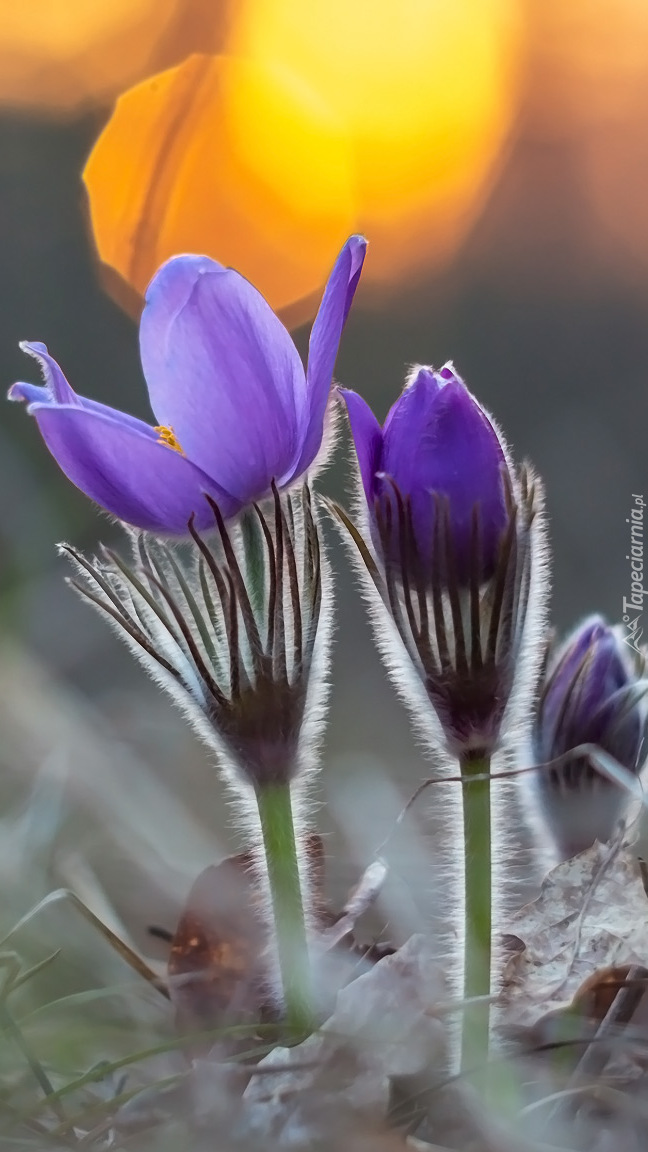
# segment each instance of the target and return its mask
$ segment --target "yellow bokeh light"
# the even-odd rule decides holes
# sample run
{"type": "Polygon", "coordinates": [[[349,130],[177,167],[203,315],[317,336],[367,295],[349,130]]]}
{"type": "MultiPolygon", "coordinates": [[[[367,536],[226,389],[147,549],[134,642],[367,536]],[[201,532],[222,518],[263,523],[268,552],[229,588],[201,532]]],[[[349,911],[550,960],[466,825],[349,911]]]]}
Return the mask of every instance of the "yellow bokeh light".
{"type": "Polygon", "coordinates": [[[369,276],[392,276],[397,268],[449,251],[480,204],[513,119],[522,34],[516,0],[335,0],[251,0],[232,29],[232,50],[251,59],[271,61],[304,80],[347,127],[354,152],[359,224],[374,241],[369,276]]]}
{"type": "Polygon", "coordinates": [[[648,6],[644,0],[572,0],[567,6],[558,0],[547,0],[533,12],[528,112],[535,135],[554,144],[558,141],[569,157],[569,169],[585,207],[584,218],[591,212],[592,246],[603,245],[607,260],[620,260],[627,275],[629,251],[633,260],[648,261],[648,200],[645,193],[645,175],[648,164],[648,6]]]}
{"type": "Polygon", "coordinates": [[[118,101],[115,112],[92,152],[84,176],[89,192],[92,221],[100,257],[141,293],[158,265],[171,255],[187,251],[205,253],[240,270],[261,289],[275,308],[283,308],[314,292],[321,284],[355,221],[347,137],[323,103],[293,78],[268,63],[195,56],[180,66],[135,87],[118,101]]]}
{"type": "Polygon", "coordinates": [[[516,110],[518,67],[523,46],[517,0],[326,0],[247,0],[234,6],[226,57],[194,57],[123,94],[85,170],[94,229],[101,258],[140,293],[160,262],[177,251],[202,251],[238,268],[261,288],[276,309],[310,297],[322,285],[337,250],[350,231],[363,231],[372,243],[364,283],[396,284],[416,271],[426,271],[452,256],[482,206],[495,175],[516,110]]]}
{"type": "Polygon", "coordinates": [[[221,0],[217,4],[207,0],[4,0],[0,5],[0,102],[56,113],[107,101],[142,78],[178,62],[193,51],[219,51],[227,32],[231,6],[241,11],[245,0],[221,0]]]}
{"type": "Polygon", "coordinates": [[[575,137],[612,123],[622,126],[637,111],[637,95],[648,84],[648,5],[642,0],[573,0],[568,4],[555,0],[546,0],[533,9],[530,22],[529,85],[529,108],[535,132],[551,137],[575,137]]]}

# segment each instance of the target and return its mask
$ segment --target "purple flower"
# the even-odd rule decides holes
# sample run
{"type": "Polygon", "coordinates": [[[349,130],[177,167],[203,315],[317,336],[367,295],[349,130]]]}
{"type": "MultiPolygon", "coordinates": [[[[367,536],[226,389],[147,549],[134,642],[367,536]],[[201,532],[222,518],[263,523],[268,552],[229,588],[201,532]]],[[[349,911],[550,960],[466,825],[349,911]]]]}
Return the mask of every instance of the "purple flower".
{"type": "Polygon", "coordinates": [[[639,678],[640,669],[616,631],[599,616],[592,616],[583,622],[566,641],[548,666],[535,725],[534,741],[537,763],[544,764],[561,757],[567,757],[563,763],[538,773],[538,789],[547,823],[563,857],[569,857],[589,847],[595,839],[608,840],[625,805],[626,797],[620,788],[599,773],[587,754],[567,755],[585,744],[596,745],[629,772],[638,773],[642,765],[647,717],[643,698],[646,686],[639,678]]]}
{"type": "MultiPolygon", "coordinates": [[[[420,720],[422,699],[416,680],[421,685],[439,723],[447,750],[461,758],[476,759],[491,755],[501,742],[506,713],[518,684],[532,693],[542,652],[535,639],[543,625],[547,587],[541,484],[528,468],[514,469],[495,426],[448,363],[440,371],[418,367],[381,428],[367,404],[355,393],[340,389],[348,411],[368,513],[358,525],[337,505],[330,506],[362,560],[362,565],[403,643],[393,646],[376,613],[373,623],[386,660],[420,720]]],[[[439,728],[430,734],[436,745],[439,728]]]]}
{"type": "Polygon", "coordinates": [[[634,688],[637,678],[630,654],[626,652],[616,632],[600,616],[592,616],[583,622],[567,640],[550,665],[546,679],[536,729],[536,743],[539,759],[543,762],[559,757],[583,744],[596,744],[630,771],[637,771],[644,726],[643,709],[637,700],[634,688]]]}
{"type": "Polygon", "coordinates": [[[398,565],[403,563],[403,539],[396,507],[399,497],[408,507],[407,515],[413,544],[426,569],[434,567],[446,569],[445,584],[451,579],[450,565],[460,583],[467,583],[477,563],[480,582],[488,578],[495,569],[499,547],[509,519],[505,498],[507,464],[500,439],[490,420],[449,363],[437,372],[425,367],[419,368],[391,409],[382,429],[365,401],[354,392],[340,389],[347,407],[374,536],[387,560],[398,565]]]}
{"type": "Polygon", "coordinates": [[[243,507],[270,494],[273,479],[280,490],[293,483],[310,468],[322,444],[325,416],[339,341],[360,275],[367,245],[363,237],[353,235],[344,246],[331,273],[311,334],[306,373],[291,337],[259,292],[241,275],[204,256],[175,256],[160,268],[149,286],[140,328],[141,359],[157,424],[155,428],[122,412],[76,395],[43,344],[29,342],[20,346],[39,361],[45,378],[44,388],[23,382],[14,384],[8,397],[27,402],[48,448],[70,480],[108,512],[140,529],[163,534],[185,534],[192,513],[199,530],[213,524],[213,515],[204,497],[208,493],[218,504],[225,519],[234,516],[243,507]]]}

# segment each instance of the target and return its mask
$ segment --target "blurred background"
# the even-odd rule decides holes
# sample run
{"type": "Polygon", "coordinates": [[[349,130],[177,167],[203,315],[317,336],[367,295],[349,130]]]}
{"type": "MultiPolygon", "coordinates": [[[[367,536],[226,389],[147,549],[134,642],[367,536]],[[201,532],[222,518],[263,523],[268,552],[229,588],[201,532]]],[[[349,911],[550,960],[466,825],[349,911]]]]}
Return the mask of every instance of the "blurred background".
{"type": "MultiPolygon", "coordinates": [[[[35,379],[33,365],[18,349],[19,339],[44,340],[78,391],[150,420],[138,353],[137,320],[142,291],[159,262],[176,251],[202,251],[238,268],[261,288],[304,348],[319,293],[338,249],[351,231],[365,231],[371,248],[337,363],[337,378],[362,392],[381,418],[397,396],[410,362],[441,364],[449,359],[504,429],[518,459],[530,458],[546,482],[554,566],[553,616],[560,630],[593,610],[618,620],[628,585],[626,520],[634,493],[645,493],[648,346],[648,6],[641,0],[282,0],[23,0],[0,10],[0,379],[35,379]]],[[[105,626],[66,586],[55,544],[64,539],[90,551],[98,540],[119,544],[120,534],[60,473],[22,407],[6,404],[0,417],[1,548],[0,747],[3,810],[24,813],[19,836],[6,840],[5,874],[19,879],[5,915],[16,917],[55,884],[71,884],[107,917],[121,916],[137,946],[155,952],[146,925],[172,926],[195,874],[233,845],[222,790],[207,754],[105,626]]],[[[337,624],[330,723],[318,799],[339,798],[320,818],[343,887],[382,838],[427,767],[375,653],[347,557],[329,532],[337,582],[337,624]],[[354,806],[338,801],[351,777],[364,798],[362,829],[354,806]]],[[[346,489],[346,434],[322,487],[339,498],[346,489]]]]}

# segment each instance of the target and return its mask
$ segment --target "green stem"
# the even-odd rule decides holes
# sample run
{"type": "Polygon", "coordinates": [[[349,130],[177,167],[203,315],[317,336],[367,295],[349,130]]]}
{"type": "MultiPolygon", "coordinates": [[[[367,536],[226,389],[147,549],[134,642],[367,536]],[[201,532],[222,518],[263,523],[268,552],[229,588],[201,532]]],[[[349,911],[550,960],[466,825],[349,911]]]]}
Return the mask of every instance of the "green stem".
{"type": "Polygon", "coordinates": [[[293,818],[290,784],[274,784],[258,788],[256,794],[264,845],[283,992],[286,1024],[298,1034],[313,1030],[313,1017],[309,957],[293,818]]]}
{"type": "Polygon", "coordinates": [[[462,1026],[461,1066],[463,1071],[482,1067],[488,1059],[490,1016],[490,1004],[486,1002],[473,1004],[468,1002],[473,998],[491,996],[491,838],[490,779],[478,779],[491,771],[489,757],[473,758],[465,757],[460,764],[462,783],[465,871],[465,930],[464,1007],[462,1026]]]}

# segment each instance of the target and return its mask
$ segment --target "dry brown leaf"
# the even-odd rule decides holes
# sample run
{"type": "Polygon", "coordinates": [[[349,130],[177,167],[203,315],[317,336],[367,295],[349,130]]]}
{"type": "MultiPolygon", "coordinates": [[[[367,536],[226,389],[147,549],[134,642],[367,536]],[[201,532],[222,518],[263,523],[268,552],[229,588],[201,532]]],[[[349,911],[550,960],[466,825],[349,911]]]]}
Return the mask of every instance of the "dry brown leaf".
{"type": "Polygon", "coordinates": [[[576,993],[571,1008],[582,1017],[594,1022],[601,1022],[609,1012],[620,990],[631,986],[640,991],[646,988],[646,980],[648,976],[648,970],[639,966],[623,965],[599,970],[585,980],[576,993]]]}
{"type": "MultiPolygon", "coordinates": [[[[204,870],[194,883],[172,941],[168,964],[169,992],[177,1012],[178,1027],[183,1031],[202,1030],[276,1019],[276,1004],[269,985],[267,967],[268,933],[251,854],[243,853],[204,870]]],[[[322,838],[310,833],[305,844],[309,864],[311,896],[320,930],[321,954],[335,953],[336,966],[327,966],[328,977],[336,986],[331,993],[357,975],[359,960],[370,965],[393,951],[392,947],[377,945],[359,948],[353,935],[355,923],[375,899],[385,874],[385,866],[372,864],[365,872],[338,916],[327,903],[324,891],[325,860],[322,838]]],[[[324,969],[317,972],[325,980],[324,969]]]]}
{"type": "Polygon", "coordinates": [[[298,1149],[320,1147],[321,1131],[332,1133],[334,1147],[336,1134],[343,1135],[364,1122],[381,1124],[389,1111],[391,1078],[436,1080],[447,1065],[447,1033],[439,1010],[448,997],[443,977],[429,940],[415,935],[396,953],[387,957],[339,992],[333,1014],[316,1033],[292,1048],[277,1047],[260,1062],[243,1095],[251,1131],[260,1144],[298,1149]]]}
{"type": "Polygon", "coordinates": [[[249,854],[242,854],[205,869],[194,883],[174,937],[169,958],[169,991],[177,1012],[178,1027],[183,1031],[198,1031],[223,1026],[257,1021],[268,1007],[262,959],[266,943],[266,933],[258,909],[249,854]]]}
{"type": "Polygon", "coordinates": [[[543,883],[539,897],[514,915],[506,927],[523,944],[509,956],[504,968],[502,997],[506,1022],[515,1025],[533,1025],[549,1012],[566,1008],[583,990],[583,985],[603,969],[648,963],[648,900],[644,889],[639,862],[627,847],[596,844],[585,852],[553,869],[543,883]]]}

